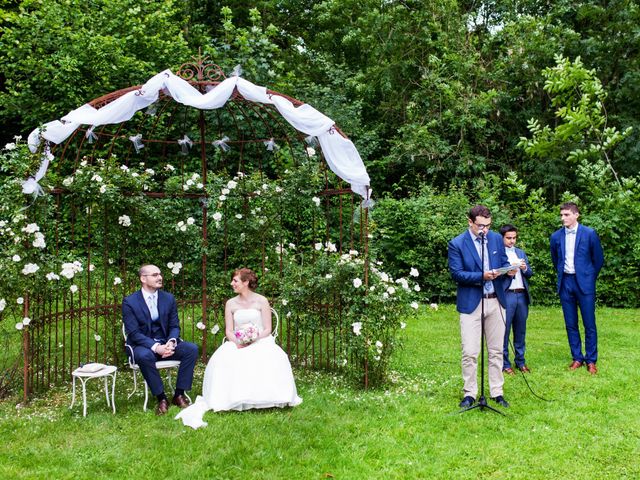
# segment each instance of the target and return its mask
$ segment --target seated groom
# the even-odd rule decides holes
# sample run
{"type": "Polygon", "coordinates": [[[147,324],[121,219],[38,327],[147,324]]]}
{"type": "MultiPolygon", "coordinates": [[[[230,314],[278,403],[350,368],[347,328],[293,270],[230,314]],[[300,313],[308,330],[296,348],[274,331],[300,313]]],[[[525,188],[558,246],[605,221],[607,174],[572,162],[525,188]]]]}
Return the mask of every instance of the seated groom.
{"type": "Polygon", "coordinates": [[[198,354],[198,348],[195,344],[179,339],[180,329],[175,298],[169,293],[162,290],[163,278],[159,268],[154,265],[143,265],[139,270],[141,289],[125,298],[122,305],[122,312],[128,344],[133,348],[135,360],[152,393],[158,400],[156,415],[163,415],[168,412],[169,406],[162,380],[155,363],[160,360],[177,360],[181,362],[178,372],[175,390],[172,403],[181,408],[186,408],[189,403],[183,392],[191,389],[195,364],[198,354]]]}

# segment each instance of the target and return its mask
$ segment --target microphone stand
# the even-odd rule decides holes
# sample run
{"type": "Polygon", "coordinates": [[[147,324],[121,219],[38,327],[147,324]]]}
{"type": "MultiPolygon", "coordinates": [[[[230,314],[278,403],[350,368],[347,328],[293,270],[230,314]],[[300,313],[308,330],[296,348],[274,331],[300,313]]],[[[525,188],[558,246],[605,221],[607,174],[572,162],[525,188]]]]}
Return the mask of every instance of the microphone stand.
{"type": "MultiPolygon", "coordinates": [[[[484,293],[484,277],[481,286],[482,290],[481,305],[481,339],[480,337],[481,345],[481,373],[480,394],[477,403],[460,411],[459,413],[466,412],[478,408],[481,410],[487,409],[501,415],[506,416],[504,413],[493,407],[488,404],[485,396],[484,383],[485,385],[484,376],[484,361],[485,331],[485,311],[484,304],[485,300],[484,293]]],[[[483,277],[484,275],[485,240],[486,241],[484,232],[480,231],[479,236],[481,239],[481,263],[483,267],[483,277]]]]}

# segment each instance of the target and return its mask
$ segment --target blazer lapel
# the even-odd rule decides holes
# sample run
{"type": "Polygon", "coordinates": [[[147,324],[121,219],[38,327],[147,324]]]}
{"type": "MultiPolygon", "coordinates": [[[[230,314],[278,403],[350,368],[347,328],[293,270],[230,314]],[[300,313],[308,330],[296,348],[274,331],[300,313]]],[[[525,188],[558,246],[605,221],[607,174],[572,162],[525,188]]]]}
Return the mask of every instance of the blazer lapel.
{"type": "Polygon", "coordinates": [[[138,308],[139,308],[145,321],[148,332],[151,332],[151,319],[149,309],[145,300],[145,299],[141,289],[137,293],[138,308]]]}
{"type": "Polygon", "coordinates": [[[157,292],[157,307],[158,311],[159,319],[158,319],[165,336],[167,335],[167,327],[166,320],[167,316],[165,314],[165,306],[164,297],[159,289],[157,292]]]}
{"type": "Polygon", "coordinates": [[[474,259],[477,266],[480,270],[483,270],[482,265],[481,259],[474,244],[474,241],[468,231],[465,237],[464,242],[467,249],[474,259]]]}

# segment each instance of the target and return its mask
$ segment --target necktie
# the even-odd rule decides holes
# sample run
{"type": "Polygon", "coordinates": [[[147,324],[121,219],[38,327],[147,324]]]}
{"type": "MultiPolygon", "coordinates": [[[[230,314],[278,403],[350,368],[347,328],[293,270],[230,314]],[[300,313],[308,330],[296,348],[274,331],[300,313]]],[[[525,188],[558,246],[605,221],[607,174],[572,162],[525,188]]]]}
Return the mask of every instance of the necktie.
{"type": "Polygon", "coordinates": [[[159,316],[157,308],[156,297],[157,294],[153,294],[146,297],[148,298],[147,302],[150,314],[152,320],[157,320],[159,316]]]}
{"type": "MultiPolygon", "coordinates": [[[[483,271],[487,271],[491,270],[489,261],[488,252],[486,246],[487,241],[482,241],[483,239],[477,236],[476,241],[480,243],[482,249],[481,256],[483,259],[483,271]]],[[[492,281],[483,281],[483,289],[485,294],[492,293],[494,291],[492,281]]]]}

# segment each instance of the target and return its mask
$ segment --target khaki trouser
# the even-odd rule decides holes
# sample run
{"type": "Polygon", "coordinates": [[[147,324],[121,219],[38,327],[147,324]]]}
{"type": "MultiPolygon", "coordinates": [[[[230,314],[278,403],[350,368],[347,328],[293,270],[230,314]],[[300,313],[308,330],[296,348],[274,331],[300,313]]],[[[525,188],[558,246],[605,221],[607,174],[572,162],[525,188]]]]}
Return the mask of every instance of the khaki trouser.
{"type": "MultiPolygon", "coordinates": [[[[505,330],[505,313],[497,298],[484,299],[485,327],[485,336],[488,355],[488,374],[491,399],[503,394],[504,377],[502,372],[503,362],[503,346],[505,330]]],[[[462,374],[464,382],[464,396],[470,396],[477,399],[478,388],[477,371],[478,359],[481,349],[481,309],[482,303],[481,301],[471,314],[460,314],[461,341],[462,347],[462,374]]]]}

